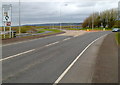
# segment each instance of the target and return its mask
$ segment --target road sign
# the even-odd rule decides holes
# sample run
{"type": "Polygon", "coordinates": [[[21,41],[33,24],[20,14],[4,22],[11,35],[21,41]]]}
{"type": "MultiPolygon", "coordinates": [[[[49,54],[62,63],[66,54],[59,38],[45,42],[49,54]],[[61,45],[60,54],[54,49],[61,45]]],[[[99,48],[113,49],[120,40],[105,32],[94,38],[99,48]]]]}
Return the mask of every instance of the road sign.
{"type": "MultiPolygon", "coordinates": [[[[11,35],[12,27],[11,29],[12,16],[12,5],[10,4],[5,4],[3,5],[2,6],[2,16],[3,18],[2,19],[4,27],[4,32],[6,32],[6,27],[9,26],[9,31],[10,33],[9,38],[13,37],[11,35]]],[[[6,35],[4,33],[4,39],[6,35]]]]}
{"type": "Polygon", "coordinates": [[[7,22],[6,24],[7,26],[11,26],[11,22],[7,22]]]}
{"type": "Polygon", "coordinates": [[[10,16],[5,16],[6,21],[8,21],[9,17],[10,16]]]}

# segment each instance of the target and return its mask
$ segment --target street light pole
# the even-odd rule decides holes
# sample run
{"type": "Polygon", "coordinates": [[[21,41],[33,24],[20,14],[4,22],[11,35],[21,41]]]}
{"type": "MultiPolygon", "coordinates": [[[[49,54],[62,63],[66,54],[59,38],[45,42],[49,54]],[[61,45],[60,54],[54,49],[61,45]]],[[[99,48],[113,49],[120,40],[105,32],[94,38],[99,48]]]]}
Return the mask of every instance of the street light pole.
{"type": "Polygon", "coordinates": [[[20,15],[21,17],[21,11],[20,13],[21,9],[20,10],[21,5],[20,0],[19,1],[19,36],[21,33],[21,19],[20,15]]]}
{"type": "Polygon", "coordinates": [[[120,20],[120,0],[118,3],[118,20],[120,20]]]}
{"type": "Polygon", "coordinates": [[[92,19],[92,31],[94,28],[94,8],[93,6],[93,10],[92,19]]]}
{"type": "Polygon", "coordinates": [[[61,14],[61,3],[60,6],[60,29],[62,28],[61,25],[62,21],[61,17],[62,19],[61,14]]]}

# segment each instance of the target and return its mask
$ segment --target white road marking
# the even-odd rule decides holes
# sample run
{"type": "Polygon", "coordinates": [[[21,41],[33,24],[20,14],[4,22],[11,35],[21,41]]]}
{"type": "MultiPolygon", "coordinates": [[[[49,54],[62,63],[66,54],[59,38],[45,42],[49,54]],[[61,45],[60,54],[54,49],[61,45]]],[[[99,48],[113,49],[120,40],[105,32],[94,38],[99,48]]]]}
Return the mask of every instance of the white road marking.
{"type": "Polygon", "coordinates": [[[107,35],[108,34],[106,34],[102,36],[93,41],[80,53],[76,58],[67,68],[59,77],[54,83],[53,85],[57,85],[66,74],[71,68],[75,63],[81,56],[92,44],[101,38],[107,35]]]}
{"type": "Polygon", "coordinates": [[[58,41],[47,45],[45,45],[46,47],[59,43],[61,41],[58,41]]]}
{"type": "Polygon", "coordinates": [[[31,49],[33,50],[26,51],[15,55],[11,56],[1,59],[0,60],[1,61],[7,60],[15,57],[18,56],[31,52],[36,50],[35,49],[31,49]]]}
{"type": "MultiPolygon", "coordinates": [[[[29,53],[38,49],[37,48],[36,49],[29,50],[15,55],[13,55],[2,59],[0,59],[0,63],[1,61],[7,60],[27,53],[29,53]]],[[[42,47],[41,48],[48,47],[48,46],[54,45],[60,42],[60,41],[54,42],[54,43],[49,44],[42,47]]],[[[66,39],[64,39],[64,42],[65,40],[68,40],[72,38],[66,38],[66,39]]],[[[23,41],[23,42],[28,42],[28,41],[23,41]]],[[[30,40],[30,41],[33,41],[33,40],[30,40]]],[[[22,42],[19,42],[19,43],[22,43],[22,42]]],[[[15,43],[15,44],[18,44],[18,43],[15,43]]],[[[38,40],[38,39],[35,39],[38,40]]],[[[63,40],[62,40],[63,41],[63,40]]],[[[10,44],[11,45],[11,44],[10,44]]]]}
{"type": "Polygon", "coordinates": [[[77,35],[73,37],[78,37],[80,35],[77,35]]]}
{"type": "Polygon", "coordinates": [[[70,39],[72,38],[67,38],[62,41],[65,41],[70,39]]]}
{"type": "MultiPolygon", "coordinates": [[[[32,52],[33,51],[37,50],[37,48],[35,49],[29,50],[15,55],[11,56],[1,59],[0,60],[1,61],[7,60],[21,55],[32,52]]],[[[60,42],[59,41],[52,43],[45,46],[50,46],[58,43],[60,42]]]]}

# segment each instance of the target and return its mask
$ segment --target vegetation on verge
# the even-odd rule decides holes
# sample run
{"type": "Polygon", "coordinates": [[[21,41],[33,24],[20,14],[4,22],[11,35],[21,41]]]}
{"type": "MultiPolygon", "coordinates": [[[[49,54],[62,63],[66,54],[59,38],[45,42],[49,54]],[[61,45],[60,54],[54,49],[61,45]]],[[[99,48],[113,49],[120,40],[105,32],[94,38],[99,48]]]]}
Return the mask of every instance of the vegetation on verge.
{"type": "Polygon", "coordinates": [[[120,45],[120,32],[117,32],[116,35],[116,39],[118,44],[120,45]]]}

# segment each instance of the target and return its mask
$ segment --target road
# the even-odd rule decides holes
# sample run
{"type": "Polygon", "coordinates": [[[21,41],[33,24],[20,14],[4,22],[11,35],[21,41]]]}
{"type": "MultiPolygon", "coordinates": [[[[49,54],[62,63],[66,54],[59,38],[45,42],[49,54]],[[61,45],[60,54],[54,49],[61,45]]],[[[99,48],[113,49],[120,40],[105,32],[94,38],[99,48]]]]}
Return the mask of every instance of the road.
{"type": "Polygon", "coordinates": [[[87,33],[83,35],[74,37],[72,36],[55,36],[39,39],[34,40],[26,42],[8,45],[1,47],[3,48],[2,55],[2,64],[3,68],[2,71],[3,77],[2,75],[3,81],[3,83],[54,83],[58,78],[71,63],[91,42],[100,37],[106,34],[112,33],[108,31],[105,32],[95,32],[87,33]]]}

